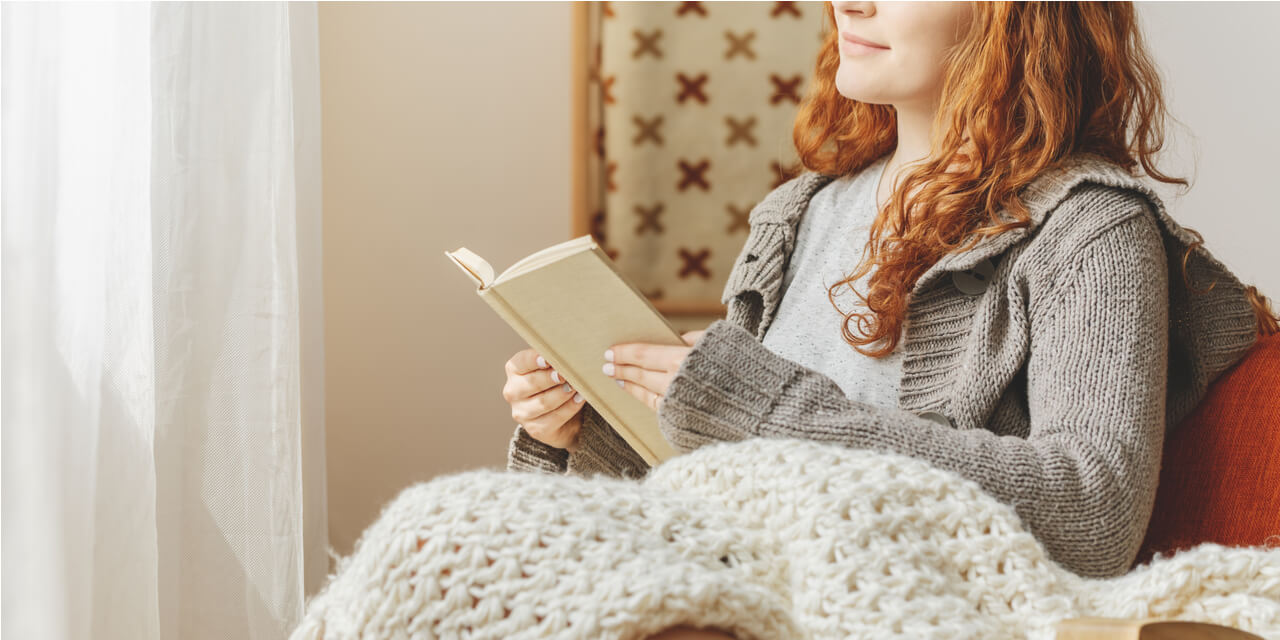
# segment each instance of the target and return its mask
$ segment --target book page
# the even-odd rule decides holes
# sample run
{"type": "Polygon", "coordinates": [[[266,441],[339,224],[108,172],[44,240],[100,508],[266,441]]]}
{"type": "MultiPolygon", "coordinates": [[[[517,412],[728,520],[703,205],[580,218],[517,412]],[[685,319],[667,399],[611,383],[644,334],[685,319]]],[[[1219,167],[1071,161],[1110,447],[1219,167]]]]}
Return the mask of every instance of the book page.
{"type": "Polygon", "coordinates": [[[590,235],[585,235],[544,249],[534,253],[518,261],[499,275],[496,281],[502,281],[532,270],[548,263],[556,261],[569,254],[579,251],[589,250],[596,244],[590,235]]]}
{"type": "Polygon", "coordinates": [[[445,254],[468,275],[476,281],[479,287],[483,288],[494,282],[493,269],[483,258],[465,248],[460,248],[452,252],[446,251],[445,254]]]}

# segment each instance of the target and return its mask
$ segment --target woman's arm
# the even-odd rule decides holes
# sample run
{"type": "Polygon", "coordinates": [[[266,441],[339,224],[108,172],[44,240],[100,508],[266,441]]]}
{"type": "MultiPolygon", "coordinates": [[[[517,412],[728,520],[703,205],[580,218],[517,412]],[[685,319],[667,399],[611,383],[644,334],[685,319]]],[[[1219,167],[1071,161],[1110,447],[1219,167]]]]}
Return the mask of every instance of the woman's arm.
{"type": "Polygon", "coordinates": [[[1054,559],[1081,576],[1108,576],[1126,573],[1135,557],[1150,518],[1163,446],[1167,355],[1168,285],[1162,239],[1152,217],[1141,209],[1087,242],[1039,294],[1046,303],[1033,309],[1027,371],[1030,436],[1000,436],[984,429],[956,430],[896,408],[884,408],[851,401],[830,378],[772,353],[743,328],[723,320],[713,323],[685,359],[670,386],[658,416],[665,435],[679,450],[690,450],[711,442],[760,436],[805,438],[914,456],[975,481],[996,498],[1012,506],[1054,559]]]}
{"type": "Polygon", "coordinates": [[[518,427],[509,444],[507,466],[509,470],[537,471],[583,475],[603,474],[615,477],[639,478],[647,473],[649,466],[587,401],[584,405],[581,409],[582,421],[575,446],[572,451],[549,446],[531,437],[522,427],[518,427]]]}

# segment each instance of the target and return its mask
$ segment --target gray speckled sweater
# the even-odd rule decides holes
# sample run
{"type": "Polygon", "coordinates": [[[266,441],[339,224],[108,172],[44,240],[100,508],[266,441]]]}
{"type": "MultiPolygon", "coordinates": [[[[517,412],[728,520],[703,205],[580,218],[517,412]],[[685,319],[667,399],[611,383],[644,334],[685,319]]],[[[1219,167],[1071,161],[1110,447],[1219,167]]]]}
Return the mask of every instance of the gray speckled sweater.
{"type": "MultiPolygon", "coordinates": [[[[657,413],[664,435],[678,450],[687,451],[711,442],[756,437],[796,437],[911,455],[969,478],[1015,510],[1057,563],[1082,576],[1116,576],[1131,568],[1151,517],[1164,437],[1199,402],[1211,382],[1242,357],[1257,339],[1256,321],[1240,281],[1202,246],[1189,262],[1195,288],[1216,284],[1208,293],[1193,293],[1184,285],[1179,264],[1193,236],[1170,218],[1154,190],[1119,166],[1091,154],[1078,154],[1037,178],[1020,193],[1033,218],[1031,226],[984,239],[968,251],[947,255],[929,268],[912,289],[902,343],[904,360],[897,409],[850,401],[832,379],[771,352],[759,342],[778,307],[782,278],[807,201],[833,177],[807,171],[770,192],[749,214],[750,232],[722,291],[728,317],[712,323],[681,364],[657,413]]],[[[647,467],[588,404],[575,453],[546,446],[517,428],[508,451],[509,469],[640,477],[647,467]]]]}
{"type": "Polygon", "coordinates": [[[798,222],[794,249],[789,257],[782,283],[782,294],[767,330],[762,334],[761,343],[774,353],[830,377],[851,400],[884,407],[896,407],[898,386],[901,376],[902,350],[896,350],[884,358],[873,358],[858,352],[843,339],[841,327],[845,320],[842,313],[865,307],[854,291],[865,294],[870,273],[851,284],[838,288],[833,295],[839,311],[828,298],[830,285],[842,280],[861,259],[877,214],[876,190],[890,155],[886,154],[861,171],[830,181],[808,200],[805,213],[798,222]]]}

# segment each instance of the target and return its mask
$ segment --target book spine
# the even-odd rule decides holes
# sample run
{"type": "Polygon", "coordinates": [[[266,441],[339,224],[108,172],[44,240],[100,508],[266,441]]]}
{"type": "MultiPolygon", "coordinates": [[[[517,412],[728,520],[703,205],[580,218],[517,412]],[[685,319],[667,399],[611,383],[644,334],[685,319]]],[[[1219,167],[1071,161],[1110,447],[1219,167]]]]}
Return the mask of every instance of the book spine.
{"type": "MultiPolygon", "coordinates": [[[[477,290],[478,295],[504,320],[568,382],[576,391],[612,424],[617,424],[616,420],[608,420],[612,416],[606,406],[585,381],[584,377],[567,365],[543,338],[518,315],[493,287],[477,290]]],[[[625,429],[616,429],[621,437],[652,467],[662,461],[649,447],[625,429]]]]}

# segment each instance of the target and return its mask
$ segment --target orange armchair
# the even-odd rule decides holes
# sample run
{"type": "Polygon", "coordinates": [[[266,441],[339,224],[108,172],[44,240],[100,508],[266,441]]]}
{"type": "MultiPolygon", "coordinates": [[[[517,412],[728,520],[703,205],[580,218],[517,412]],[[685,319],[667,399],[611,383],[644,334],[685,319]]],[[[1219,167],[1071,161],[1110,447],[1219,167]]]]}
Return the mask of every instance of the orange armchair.
{"type": "Polygon", "coordinates": [[[1228,546],[1280,546],[1280,333],[1261,337],[1249,353],[1211,385],[1205,398],[1165,443],[1156,500],[1147,534],[1134,566],[1148,562],[1158,552],[1165,555],[1209,541],[1228,546]]]}

